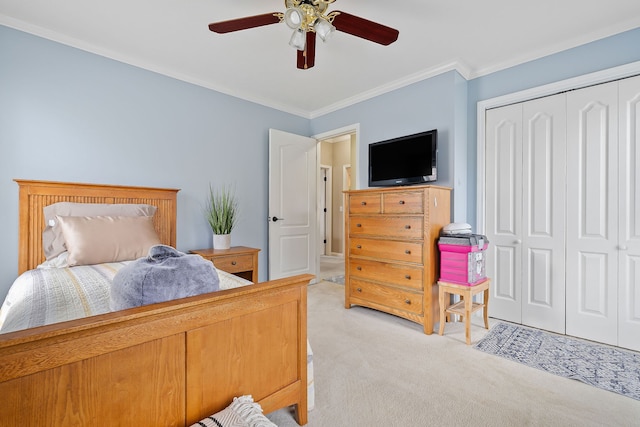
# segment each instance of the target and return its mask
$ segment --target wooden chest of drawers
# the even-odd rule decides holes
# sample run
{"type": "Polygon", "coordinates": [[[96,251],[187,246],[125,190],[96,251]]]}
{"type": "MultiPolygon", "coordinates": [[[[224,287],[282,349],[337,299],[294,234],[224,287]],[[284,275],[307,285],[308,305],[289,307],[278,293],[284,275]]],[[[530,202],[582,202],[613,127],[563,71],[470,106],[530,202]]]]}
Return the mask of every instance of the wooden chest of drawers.
{"type": "Polygon", "coordinates": [[[436,186],[415,186],[345,191],[345,205],[348,209],[345,227],[345,307],[349,309],[353,305],[365,306],[405,318],[423,325],[425,334],[432,334],[438,310],[437,283],[438,259],[437,240],[442,227],[451,222],[450,205],[450,188],[436,186]]]}

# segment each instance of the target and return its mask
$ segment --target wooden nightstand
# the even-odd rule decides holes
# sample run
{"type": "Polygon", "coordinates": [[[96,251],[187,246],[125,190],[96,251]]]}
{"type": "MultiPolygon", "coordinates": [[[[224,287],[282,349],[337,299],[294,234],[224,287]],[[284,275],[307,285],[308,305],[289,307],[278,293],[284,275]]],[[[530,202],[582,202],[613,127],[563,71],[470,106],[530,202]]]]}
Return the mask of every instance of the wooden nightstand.
{"type": "Polygon", "coordinates": [[[258,253],[261,249],[239,246],[224,250],[216,249],[205,249],[191,250],[190,253],[197,254],[210,261],[219,269],[233,274],[256,283],[258,282],[258,253]]]}

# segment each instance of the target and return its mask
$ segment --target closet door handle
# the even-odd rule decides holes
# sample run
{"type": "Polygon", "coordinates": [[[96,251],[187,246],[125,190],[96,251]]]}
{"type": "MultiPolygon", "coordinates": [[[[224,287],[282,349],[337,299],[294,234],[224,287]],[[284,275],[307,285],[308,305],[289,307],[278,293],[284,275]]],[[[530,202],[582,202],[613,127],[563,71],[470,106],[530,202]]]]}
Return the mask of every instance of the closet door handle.
{"type": "Polygon", "coordinates": [[[521,239],[517,239],[512,243],[515,244],[521,244],[522,242],[522,240],[521,239]]]}
{"type": "Polygon", "coordinates": [[[628,249],[628,247],[623,245],[619,245],[621,246],[618,246],[618,249],[622,251],[627,251],[628,249]]]}

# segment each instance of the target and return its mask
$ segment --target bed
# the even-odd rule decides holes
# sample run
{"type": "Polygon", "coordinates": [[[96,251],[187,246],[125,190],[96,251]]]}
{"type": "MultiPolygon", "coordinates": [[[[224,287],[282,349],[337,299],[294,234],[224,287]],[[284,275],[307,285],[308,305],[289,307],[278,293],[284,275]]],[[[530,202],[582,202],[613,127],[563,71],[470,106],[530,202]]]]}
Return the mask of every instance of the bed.
{"type": "MultiPolygon", "coordinates": [[[[293,405],[297,422],[301,425],[307,424],[307,370],[306,289],[312,275],[300,275],[283,279],[236,287],[207,294],[64,321],[0,334],[0,393],[3,397],[0,418],[8,425],[100,425],[177,426],[190,425],[229,406],[235,397],[251,395],[265,413],[293,405]]],[[[176,247],[176,189],[170,189],[16,180],[19,186],[19,274],[33,270],[44,261],[41,235],[45,226],[43,207],[60,202],[119,204],[141,203],[157,206],[152,225],[163,244],[176,247]]]]}

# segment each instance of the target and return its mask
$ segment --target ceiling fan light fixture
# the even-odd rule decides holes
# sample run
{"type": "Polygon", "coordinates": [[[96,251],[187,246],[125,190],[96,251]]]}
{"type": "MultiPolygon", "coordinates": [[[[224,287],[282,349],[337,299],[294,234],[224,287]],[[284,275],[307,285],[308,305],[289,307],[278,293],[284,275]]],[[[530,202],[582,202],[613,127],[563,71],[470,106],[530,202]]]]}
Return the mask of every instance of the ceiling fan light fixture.
{"type": "Polygon", "coordinates": [[[314,29],[323,42],[325,42],[330,39],[332,35],[336,29],[330,22],[323,18],[318,18],[314,25],[314,29]]]}
{"type": "Polygon", "coordinates": [[[290,40],[289,45],[297,49],[297,50],[304,51],[306,46],[306,33],[304,30],[300,29],[296,29],[293,33],[290,40]]]}
{"type": "Polygon", "coordinates": [[[292,29],[296,30],[300,28],[303,22],[304,15],[301,9],[294,7],[292,7],[287,9],[284,15],[284,20],[287,25],[292,29]]]}

